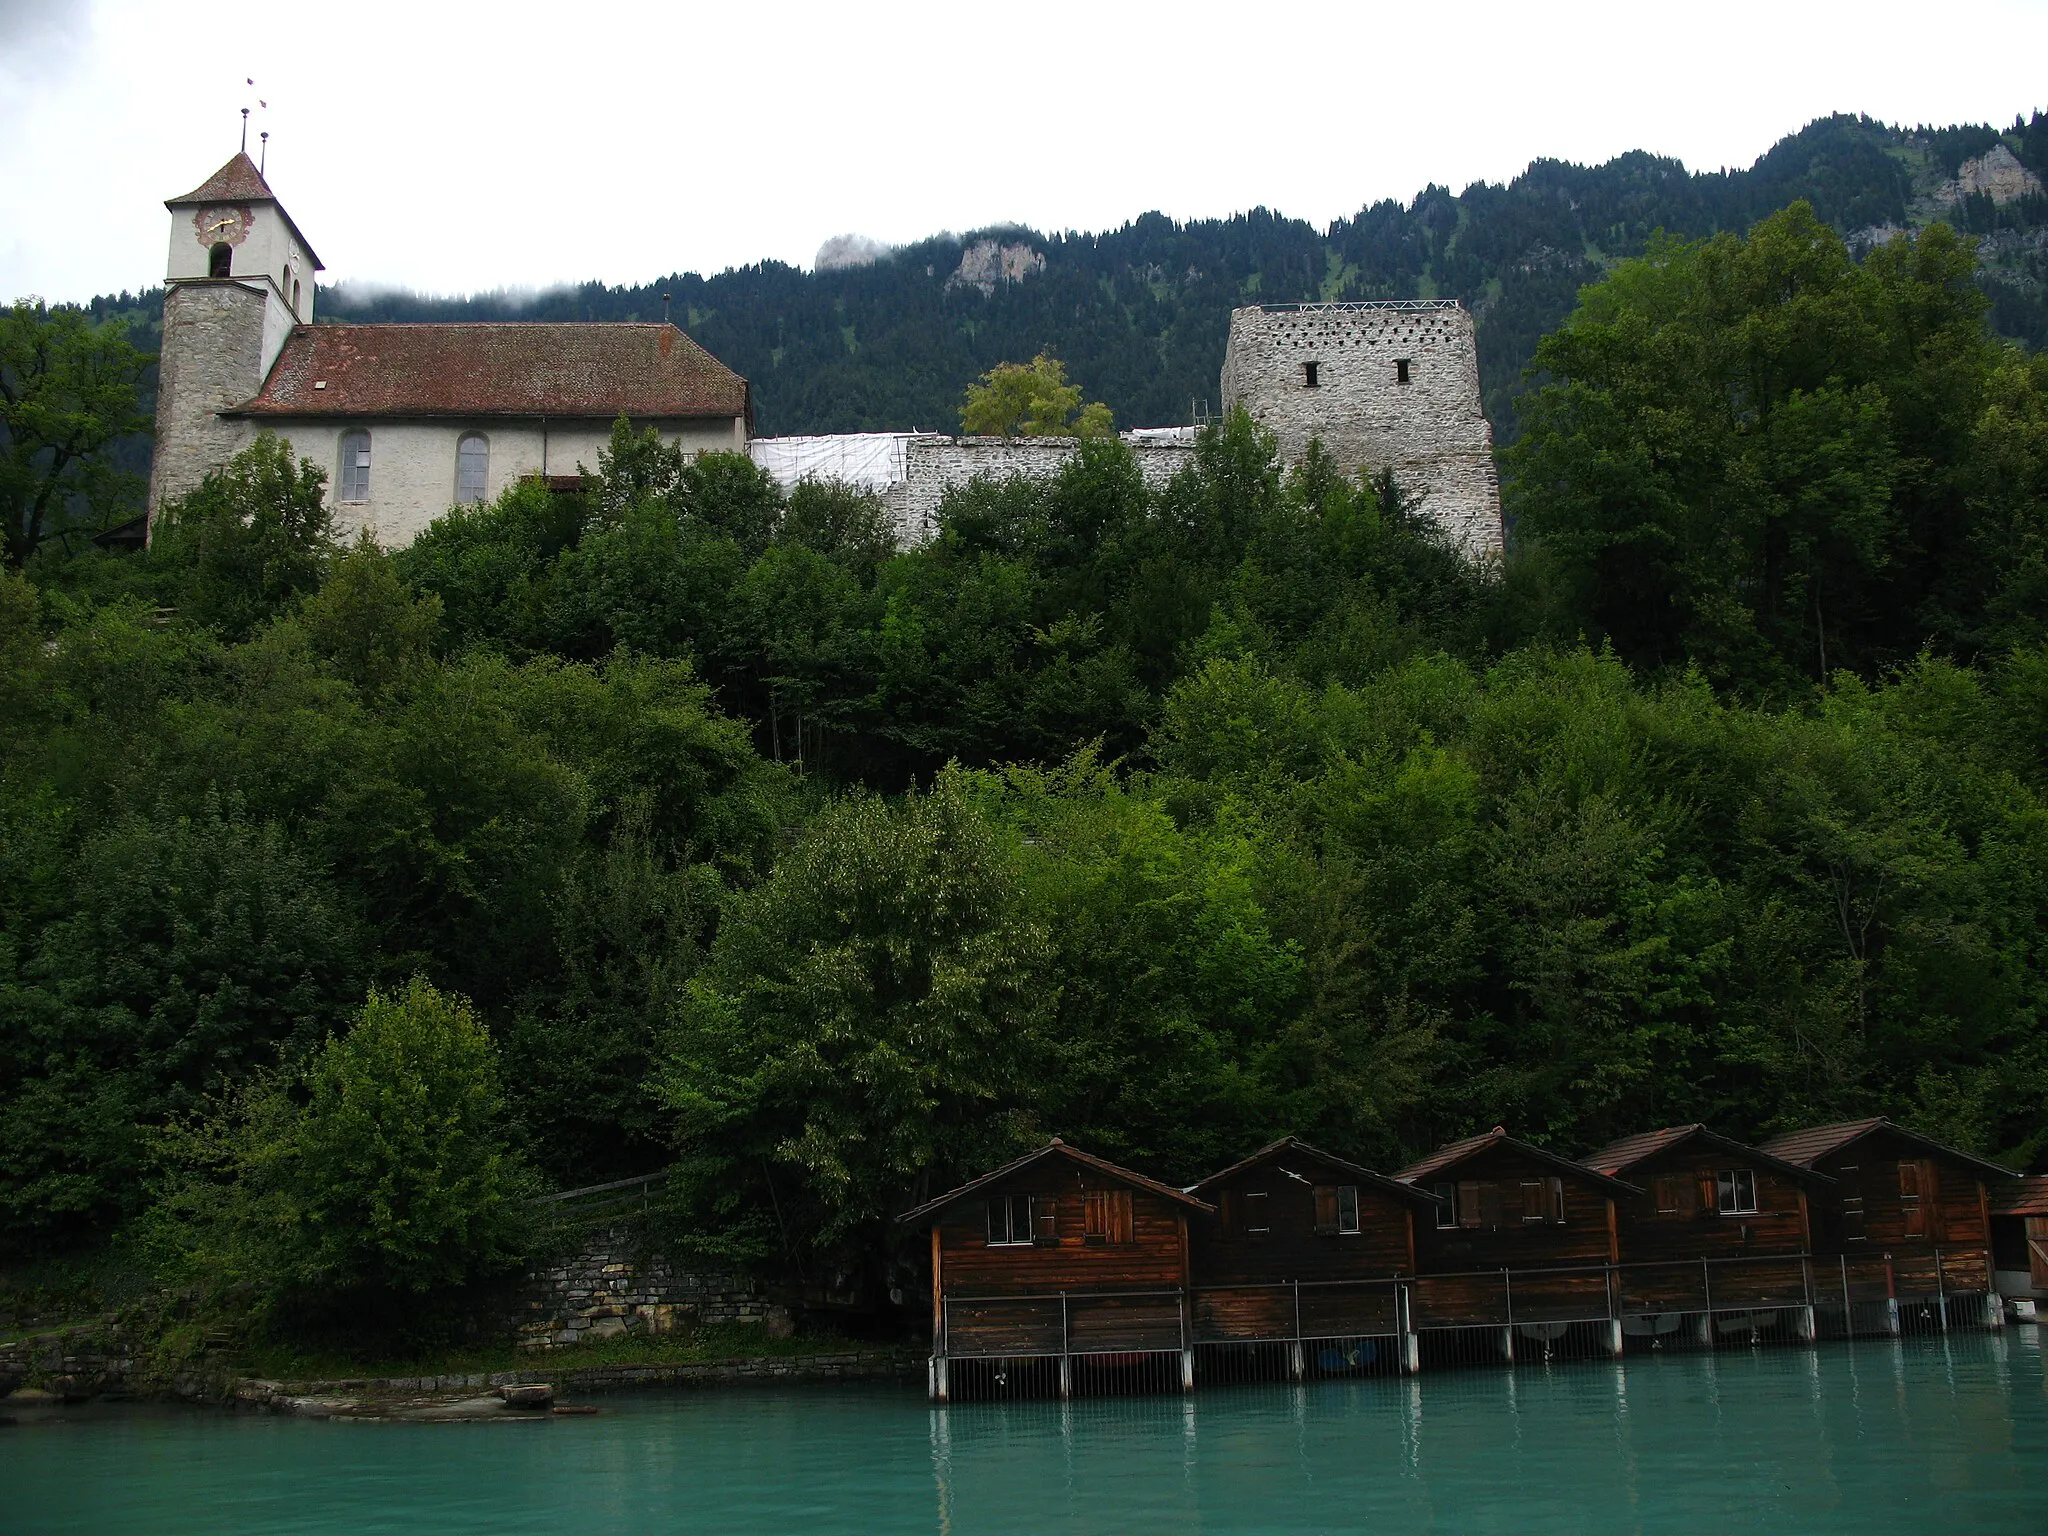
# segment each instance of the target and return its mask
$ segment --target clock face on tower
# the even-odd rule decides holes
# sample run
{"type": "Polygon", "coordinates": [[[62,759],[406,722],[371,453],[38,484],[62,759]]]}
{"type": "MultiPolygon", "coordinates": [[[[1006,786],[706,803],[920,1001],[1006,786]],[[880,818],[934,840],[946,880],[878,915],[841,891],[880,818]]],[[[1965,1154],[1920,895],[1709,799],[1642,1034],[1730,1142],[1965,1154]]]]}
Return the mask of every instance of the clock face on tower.
{"type": "Polygon", "coordinates": [[[207,248],[223,243],[233,246],[241,244],[248,234],[248,217],[245,210],[229,207],[203,207],[195,217],[198,242],[207,248]]]}

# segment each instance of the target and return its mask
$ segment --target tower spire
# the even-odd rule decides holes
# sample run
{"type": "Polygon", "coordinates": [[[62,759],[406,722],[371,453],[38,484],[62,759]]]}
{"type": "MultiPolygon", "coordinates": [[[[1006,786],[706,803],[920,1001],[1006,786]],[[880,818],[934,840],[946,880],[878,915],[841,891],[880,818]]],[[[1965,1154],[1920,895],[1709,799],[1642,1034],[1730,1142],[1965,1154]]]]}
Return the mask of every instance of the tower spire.
{"type": "Polygon", "coordinates": [[[250,115],[250,109],[246,106],[240,109],[242,121],[240,144],[240,151],[245,154],[248,122],[250,115]]]}

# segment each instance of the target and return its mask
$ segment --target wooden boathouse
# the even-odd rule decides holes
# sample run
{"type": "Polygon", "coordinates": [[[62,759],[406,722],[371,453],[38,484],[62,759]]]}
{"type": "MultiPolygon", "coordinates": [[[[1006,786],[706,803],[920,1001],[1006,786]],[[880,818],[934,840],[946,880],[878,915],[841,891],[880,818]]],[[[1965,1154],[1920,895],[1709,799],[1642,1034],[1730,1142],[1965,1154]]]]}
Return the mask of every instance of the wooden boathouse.
{"type": "Polygon", "coordinates": [[[1454,1335],[1485,1329],[1511,1361],[1518,1336],[1527,1344],[1552,1347],[1573,1332],[1590,1333],[1612,1354],[1623,1350],[1614,1268],[1619,1262],[1617,1202],[1642,1193],[1637,1187],[1494,1129],[1444,1146],[1395,1176],[1436,1196],[1439,1207],[1434,1223],[1420,1234],[1413,1314],[1419,1333],[1463,1344],[1454,1335]]]}
{"type": "Polygon", "coordinates": [[[929,1383],[934,1398],[1111,1390],[1189,1390],[1199,1384],[1420,1370],[1431,1365],[1754,1343],[2003,1324],[1992,1282],[1992,1178],[2015,1265],[2037,1262],[2048,1277],[2048,1180],[2010,1180],[2003,1169],[1877,1118],[1798,1131],[1753,1148],[1694,1123],[1627,1137],[1577,1163],[1496,1129],[1446,1145],[1391,1178],[1288,1136],[1182,1190],[1055,1140],[898,1218],[930,1227],[933,1343],[929,1383]]]}
{"type": "Polygon", "coordinates": [[[1765,1141],[1760,1150],[1790,1164],[1825,1174],[1831,1182],[1815,1196],[1812,1242],[1815,1293],[1824,1309],[1840,1308],[1846,1331],[1855,1331],[1875,1317],[1880,1327],[1899,1332],[1902,1308],[1947,1327],[1954,1307],[1983,1308],[2002,1319],[1992,1278],[1989,1184],[2013,1178],[2011,1171],[1878,1117],[1797,1130],[1765,1141]]]}
{"type": "Polygon", "coordinates": [[[1747,1333],[1776,1323],[1779,1309],[1793,1308],[1792,1327],[1801,1339],[1816,1336],[1807,1259],[1813,1250],[1811,1198],[1825,1199],[1833,1179],[1693,1123],[1625,1137],[1582,1160],[1594,1171],[1633,1182],[1642,1192],[1619,1201],[1620,1312],[1624,1334],[1657,1339],[1688,1329],[1703,1343],[1717,1327],[1724,1334],[1747,1333]]]}
{"type": "Polygon", "coordinates": [[[1324,1152],[1290,1135],[1193,1185],[1189,1192],[1216,1207],[1216,1218],[1191,1226],[1193,1308],[1199,1369],[1205,1378],[1261,1374],[1259,1353],[1272,1348],[1283,1352],[1288,1376],[1361,1369],[1382,1363],[1415,1370],[1415,1337],[1407,1316],[1408,1281],[1416,1272],[1416,1225],[1434,1225],[1436,1196],[1324,1152]]]}
{"type": "Polygon", "coordinates": [[[2038,1315],[2038,1303],[2048,1299],[2048,1175],[2009,1179],[1992,1187],[1989,1208],[1995,1284],[1999,1296],[2024,1304],[2022,1315],[2038,1315]]]}
{"type": "Polygon", "coordinates": [[[1009,1386],[1011,1378],[1053,1372],[1061,1395],[1074,1391],[1076,1374],[1138,1370],[1191,1388],[1193,1365],[1189,1295],[1190,1219],[1213,1219],[1215,1208],[1192,1195],[1054,1140],[905,1214],[901,1223],[930,1223],[933,1321],[930,1391],[936,1401],[951,1399],[957,1372],[1009,1386]]]}

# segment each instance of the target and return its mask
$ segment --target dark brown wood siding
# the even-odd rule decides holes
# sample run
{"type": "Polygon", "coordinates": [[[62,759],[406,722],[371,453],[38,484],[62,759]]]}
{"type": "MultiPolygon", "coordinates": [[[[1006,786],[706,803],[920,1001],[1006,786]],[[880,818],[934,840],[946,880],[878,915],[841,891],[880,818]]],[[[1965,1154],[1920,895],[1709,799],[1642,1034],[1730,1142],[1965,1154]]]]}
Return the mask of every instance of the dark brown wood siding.
{"type": "Polygon", "coordinates": [[[1180,1288],[1184,1283],[1186,1256],[1180,1204],[1151,1191],[1123,1184],[1091,1169],[1049,1160],[1020,1172],[939,1213],[935,1226],[942,1293],[948,1296],[995,1296],[1070,1291],[1180,1288]],[[1053,1200],[1052,1240],[1021,1246],[989,1246],[986,1202],[1020,1194],[1053,1200]],[[1130,1242],[1088,1243],[1089,1193],[1129,1192],[1130,1242]]]}
{"type": "Polygon", "coordinates": [[[1360,1184],[1355,1174],[1295,1151],[1279,1153],[1271,1163],[1243,1171],[1200,1191],[1205,1200],[1218,1206],[1218,1216],[1191,1220],[1192,1273],[1196,1288],[1382,1278],[1412,1273],[1410,1204],[1372,1184],[1360,1184]],[[1318,1231],[1316,1188],[1357,1187],[1359,1231],[1352,1234],[1318,1231]],[[1244,1230],[1253,1195],[1265,1195],[1267,1233],[1257,1234],[1244,1230]]]}
{"type": "Polygon", "coordinates": [[[1741,1154],[1709,1143],[1682,1143],[1629,1168],[1621,1175],[1627,1182],[1643,1187],[1646,1193],[1617,1200],[1621,1260],[1632,1264],[1791,1254],[1810,1251],[1803,1181],[1741,1154]],[[1747,1170],[1754,1178],[1756,1213],[1722,1215],[1718,1209],[1717,1175],[1747,1170]]]}
{"type": "Polygon", "coordinates": [[[1605,1187],[1590,1176],[1579,1176],[1506,1148],[1493,1146],[1443,1172],[1416,1181],[1425,1190],[1440,1182],[1460,1186],[1459,1227],[1444,1228],[1427,1219],[1417,1220],[1417,1267],[1423,1274],[1607,1263],[1614,1257],[1614,1212],[1605,1187]],[[1563,1222],[1525,1219],[1523,1188],[1555,1177],[1561,1182],[1563,1222]],[[1475,1195],[1480,1205],[1476,1213],[1466,1210],[1475,1195]]]}
{"type": "Polygon", "coordinates": [[[1914,1142],[1881,1129],[1814,1163],[1817,1170],[1835,1179],[1835,1185],[1808,1197],[1817,1212],[1813,1234],[1817,1251],[1849,1254],[1936,1248],[1989,1248],[1985,1184],[1973,1168],[1928,1150],[1914,1142]]]}

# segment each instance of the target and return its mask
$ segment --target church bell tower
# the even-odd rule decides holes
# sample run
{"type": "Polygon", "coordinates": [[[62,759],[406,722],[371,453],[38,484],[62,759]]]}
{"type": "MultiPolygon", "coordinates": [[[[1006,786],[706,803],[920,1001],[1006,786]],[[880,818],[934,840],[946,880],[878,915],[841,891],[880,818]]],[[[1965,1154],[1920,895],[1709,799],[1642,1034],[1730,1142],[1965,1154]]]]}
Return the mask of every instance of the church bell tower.
{"type": "Polygon", "coordinates": [[[221,415],[255,396],[292,329],[311,320],[319,261],[246,153],[239,153],[197,189],[166,202],[171,218],[159,373],[155,447],[147,508],[152,522],[164,502],[191,490],[254,435],[243,420],[221,415]]]}

